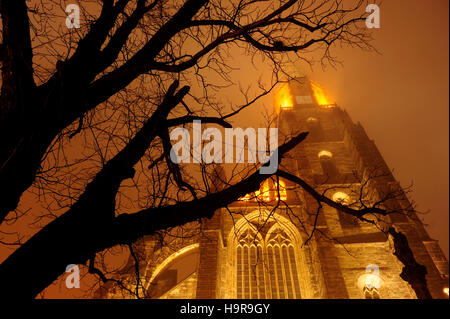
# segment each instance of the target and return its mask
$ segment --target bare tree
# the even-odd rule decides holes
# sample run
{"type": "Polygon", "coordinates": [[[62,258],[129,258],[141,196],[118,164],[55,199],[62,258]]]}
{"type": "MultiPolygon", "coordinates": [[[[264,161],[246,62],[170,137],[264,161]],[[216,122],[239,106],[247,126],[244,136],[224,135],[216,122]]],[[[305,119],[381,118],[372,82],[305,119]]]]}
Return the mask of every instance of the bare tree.
{"type": "MultiPolygon", "coordinates": [[[[199,182],[187,168],[170,161],[169,128],[187,125],[196,119],[230,128],[230,120],[272,91],[283,73],[282,59],[306,59],[308,52],[320,52],[323,61],[335,63],[331,50],[337,44],[370,49],[370,35],[363,24],[366,14],[361,0],[349,6],[342,1],[281,1],[135,0],[115,0],[94,1],[81,5],[81,28],[66,29],[63,1],[1,1],[2,36],[0,50],[2,81],[0,117],[0,223],[21,225],[29,212],[18,205],[22,197],[33,193],[46,211],[38,216],[41,229],[25,241],[10,242],[1,238],[3,244],[17,244],[18,248],[0,265],[1,296],[33,298],[63,273],[68,264],[89,264],[89,270],[106,280],[102,271],[95,267],[96,254],[116,245],[131,245],[142,236],[212,216],[214,211],[257,189],[267,176],[254,171],[243,179],[222,189],[214,189],[207,181],[199,182]],[[235,66],[230,52],[236,48],[253,59],[263,59],[272,66],[273,73],[269,81],[260,80],[252,90],[239,87],[228,74],[235,66]],[[218,91],[231,86],[241,93],[241,102],[229,105],[215,98],[218,91]]],[[[319,200],[360,218],[377,208],[351,209],[319,196],[298,177],[279,171],[279,176],[297,183],[319,200]]],[[[282,157],[306,137],[307,133],[300,133],[279,147],[274,156],[282,157]]],[[[399,251],[408,248],[400,234],[392,230],[391,234],[398,239],[399,251]]],[[[398,256],[407,266],[415,263],[412,255],[402,260],[403,253],[398,256]]],[[[410,274],[418,272],[407,270],[404,278],[413,284],[410,274]]],[[[209,176],[207,170],[202,167],[200,177],[209,176]]],[[[382,216],[388,212],[377,210],[382,216]]]]}

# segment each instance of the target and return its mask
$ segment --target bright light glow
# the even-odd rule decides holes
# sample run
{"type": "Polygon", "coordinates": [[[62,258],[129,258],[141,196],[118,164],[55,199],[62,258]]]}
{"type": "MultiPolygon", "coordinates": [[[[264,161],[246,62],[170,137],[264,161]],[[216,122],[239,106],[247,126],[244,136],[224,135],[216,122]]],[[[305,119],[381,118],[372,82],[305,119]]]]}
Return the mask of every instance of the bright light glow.
{"type": "Polygon", "coordinates": [[[369,288],[373,288],[372,287],[379,289],[377,288],[380,288],[380,279],[378,276],[371,274],[367,274],[365,278],[365,286],[369,288]]]}
{"type": "Polygon", "coordinates": [[[319,159],[322,159],[323,157],[332,158],[332,153],[328,151],[324,150],[323,150],[319,152],[318,155],[319,159]]]}
{"type": "Polygon", "coordinates": [[[333,194],[332,199],[333,201],[338,202],[343,204],[348,203],[349,199],[349,197],[346,193],[342,192],[337,192],[333,194]]]}
{"type": "Polygon", "coordinates": [[[254,192],[255,193],[248,194],[238,199],[241,201],[246,201],[253,200],[257,199],[262,200],[267,202],[273,200],[279,200],[278,194],[279,192],[281,201],[287,200],[287,193],[286,186],[284,182],[280,180],[279,185],[279,191],[278,189],[278,185],[276,182],[270,183],[267,179],[260,188],[260,189],[254,192]]]}
{"type": "Polygon", "coordinates": [[[329,108],[332,107],[333,107],[333,103],[330,100],[326,95],[324,91],[320,86],[315,83],[311,81],[311,85],[317,104],[321,106],[325,106],[329,108]]]}
{"type": "Polygon", "coordinates": [[[282,109],[292,109],[294,104],[293,101],[293,97],[290,91],[289,86],[288,84],[284,84],[279,90],[276,94],[275,97],[276,103],[276,107],[282,109]]]}
{"type": "Polygon", "coordinates": [[[262,199],[265,201],[270,201],[270,194],[269,181],[267,180],[263,183],[262,192],[262,199]]]}
{"type": "Polygon", "coordinates": [[[449,296],[449,288],[447,287],[446,286],[443,290],[444,293],[448,296],[449,296]]]}
{"type": "Polygon", "coordinates": [[[279,191],[278,189],[278,185],[275,181],[274,190],[273,188],[275,200],[279,200],[278,194],[278,192],[282,201],[283,199],[283,201],[287,199],[287,195],[285,183],[284,182],[280,180],[279,183],[279,191]]]}
{"type": "Polygon", "coordinates": [[[248,201],[252,198],[251,194],[247,194],[244,196],[239,198],[238,200],[241,201],[248,201]]]}
{"type": "Polygon", "coordinates": [[[367,288],[373,288],[380,289],[382,285],[383,284],[381,279],[378,275],[372,274],[365,274],[363,275],[362,275],[358,278],[357,283],[358,287],[362,290],[366,287],[367,288]]]}

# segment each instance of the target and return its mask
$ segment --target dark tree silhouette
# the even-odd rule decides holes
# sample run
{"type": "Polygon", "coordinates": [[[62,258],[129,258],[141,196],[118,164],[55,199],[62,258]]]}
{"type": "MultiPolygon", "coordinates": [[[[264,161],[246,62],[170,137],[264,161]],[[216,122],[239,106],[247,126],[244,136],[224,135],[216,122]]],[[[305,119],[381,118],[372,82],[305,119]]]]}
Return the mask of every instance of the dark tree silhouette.
{"type": "MultiPolygon", "coordinates": [[[[255,171],[240,181],[219,190],[197,182],[187,169],[170,161],[168,131],[171,127],[188,125],[195,119],[229,128],[230,120],[272,90],[283,72],[283,59],[302,59],[307,62],[306,52],[320,52],[323,62],[335,63],[331,51],[336,44],[370,49],[370,35],[364,26],[365,12],[362,0],[347,8],[342,1],[282,1],[134,0],[106,0],[80,5],[81,25],[79,29],[66,29],[63,1],[4,1],[0,2],[2,26],[0,52],[2,83],[0,102],[0,223],[21,225],[29,212],[20,208],[20,200],[28,193],[39,199],[46,212],[40,215],[42,228],[23,243],[18,241],[18,247],[0,266],[1,298],[33,298],[62,274],[68,264],[94,262],[96,254],[116,245],[130,245],[144,235],[212,216],[214,211],[257,189],[267,176],[255,171]],[[258,81],[256,90],[239,89],[228,74],[234,67],[229,51],[237,48],[252,58],[263,58],[274,68],[270,82],[258,81]],[[230,106],[213,98],[218,90],[231,84],[242,94],[243,103],[230,106]]],[[[374,211],[382,215],[389,213],[379,208],[350,209],[323,196],[316,199],[360,218],[374,211]]],[[[298,133],[280,147],[275,155],[281,157],[303,140],[308,133],[298,133]]],[[[415,260],[400,234],[392,230],[393,239],[399,238],[398,256],[409,252],[406,263],[411,264],[415,260]]],[[[278,176],[292,180],[315,197],[314,189],[298,177],[279,171],[278,176]]],[[[410,282],[420,280],[421,284],[411,285],[426,291],[425,277],[410,275],[415,270],[407,270],[403,278],[410,282]]],[[[88,269],[102,278],[102,272],[92,265],[88,269]]],[[[418,293],[419,298],[430,294],[418,293]]]]}

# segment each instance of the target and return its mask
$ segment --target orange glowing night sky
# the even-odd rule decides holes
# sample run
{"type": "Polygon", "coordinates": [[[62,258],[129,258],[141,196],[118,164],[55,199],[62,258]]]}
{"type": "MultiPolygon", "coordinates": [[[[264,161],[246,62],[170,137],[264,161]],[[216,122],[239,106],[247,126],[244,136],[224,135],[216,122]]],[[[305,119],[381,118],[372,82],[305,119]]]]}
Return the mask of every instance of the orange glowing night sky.
{"type": "MultiPolygon", "coordinates": [[[[449,70],[449,51],[448,32],[449,28],[448,1],[442,0],[420,1],[391,1],[383,1],[380,7],[380,28],[374,31],[374,45],[378,52],[368,52],[355,48],[344,48],[336,50],[335,55],[343,64],[335,68],[328,66],[323,70],[319,62],[311,69],[309,65],[300,63],[295,66],[323,88],[329,99],[347,111],[354,122],[361,122],[368,135],[375,143],[390,168],[394,170],[394,175],[403,187],[413,185],[413,192],[408,196],[415,202],[428,231],[432,238],[439,240],[442,249],[448,258],[449,244],[449,70]]],[[[257,124],[262,119],[256,119],[254,109],[243,113],[238,123],[247,126],[252,121],[257,124]]],[[[255,69],[244,62],[239,63],[241,79],[243,74],[253,74],[255,69]]],[[[268,97],[263,103],[266,109],[270,109],[273,100],[268,97]]]]}

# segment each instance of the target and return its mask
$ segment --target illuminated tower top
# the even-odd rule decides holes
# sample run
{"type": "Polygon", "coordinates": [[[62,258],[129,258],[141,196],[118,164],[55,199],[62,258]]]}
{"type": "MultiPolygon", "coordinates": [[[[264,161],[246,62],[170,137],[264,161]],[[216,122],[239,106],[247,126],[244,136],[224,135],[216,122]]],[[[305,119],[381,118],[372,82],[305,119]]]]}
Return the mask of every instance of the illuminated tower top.
{"type": "Polygon", "coordinates": [[[326,94],[322,87],[306,77],[299,77],[282,84],[274,95],[274,105],[278,114],[282,110],[289,110],[295,108],[308,108],[313,107],[330,108],[335,106],[335,104],[326,94]]]}

